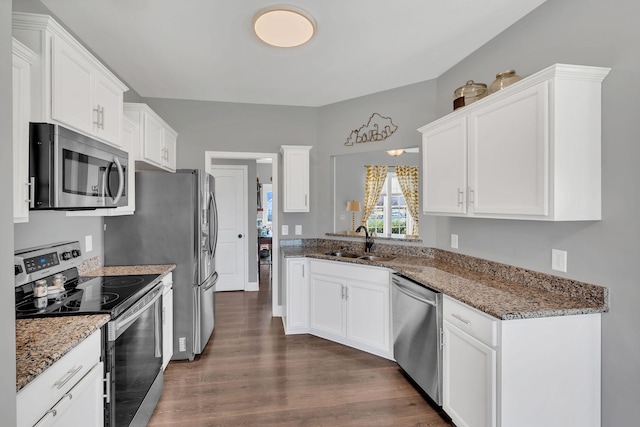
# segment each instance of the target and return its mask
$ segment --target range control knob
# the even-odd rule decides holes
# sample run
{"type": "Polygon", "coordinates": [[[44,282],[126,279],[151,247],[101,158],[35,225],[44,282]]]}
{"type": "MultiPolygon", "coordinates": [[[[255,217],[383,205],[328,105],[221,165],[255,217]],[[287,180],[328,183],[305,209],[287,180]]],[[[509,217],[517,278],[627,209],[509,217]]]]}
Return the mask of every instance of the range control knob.
{"type": "Polygon", "coordinates": [[[67,252],[69,251],[61,253],[61,258],[65,261],[70,260],[72,256],[71,252],[67,252]]]}
{"type": "Polygon", "coordinates": [[[81,255],[80,250],[75,249],[70,253],[72,253],[72,257],[75,258],[79,257],[81,255]]]}
{"type": "Polygon", "coordinates": [[[23,271],[23,269],[21,265],[17,264],[15,264],[14,267],[15,274],[16,276],[22,273],[23,271]]]}

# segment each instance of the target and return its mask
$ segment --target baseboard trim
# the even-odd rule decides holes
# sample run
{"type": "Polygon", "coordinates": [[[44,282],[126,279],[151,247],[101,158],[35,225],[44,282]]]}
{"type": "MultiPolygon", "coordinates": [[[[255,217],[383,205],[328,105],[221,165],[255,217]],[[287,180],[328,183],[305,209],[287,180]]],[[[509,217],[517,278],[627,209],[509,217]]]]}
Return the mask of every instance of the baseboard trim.
{"type": "Polygon", "coordinates": [[[259,286],[258,282],[250,282],[246,284],[245,291],[250,291],[252,292],[259,291],[259,286]]]}
{"type": "Polygon", "coordinates": [[[283,306],[281,305],[277,305],[279,306],[274,307],[272,311],[272,316],[275,317],[283,317],[283,306]]]}

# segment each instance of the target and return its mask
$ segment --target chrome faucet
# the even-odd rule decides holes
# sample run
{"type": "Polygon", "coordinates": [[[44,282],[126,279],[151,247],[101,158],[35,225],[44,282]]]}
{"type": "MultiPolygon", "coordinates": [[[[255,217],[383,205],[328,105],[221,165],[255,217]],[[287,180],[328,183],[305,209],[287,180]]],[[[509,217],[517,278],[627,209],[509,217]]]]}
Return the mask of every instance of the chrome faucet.
{"type": "Polygon", "coordinates": [[[355,230],[356,233],[358,233],[362,230],[366,231],[365,232],[365,252],[369,253],[373,251],[374,243],[374,241],[373,236],[370,236],[366,227],[362,225],[355,230]]]}

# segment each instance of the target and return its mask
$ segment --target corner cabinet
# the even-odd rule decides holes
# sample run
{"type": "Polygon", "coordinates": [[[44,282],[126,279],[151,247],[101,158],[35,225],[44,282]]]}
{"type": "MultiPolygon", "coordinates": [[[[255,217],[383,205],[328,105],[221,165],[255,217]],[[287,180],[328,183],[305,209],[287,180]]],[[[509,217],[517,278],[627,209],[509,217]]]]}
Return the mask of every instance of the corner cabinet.
{"type": "Polygon", "coordinates": [[[456,111],[419,129],[423,136],[423,209],[425,214],[556,221],[601,220],[601,83],[611,69],[607,68],[556,64],[479,101],[456,111]]]}
{"type": "Polygon", "coordinates": [[[170,127],[164,120],[147,105],[142,103],[124,103],[124,113],[129,119],[138,124],[140,130],[139,143],[132,151],[138,169],[160,169],[175,173],[176,167],[177,132],[170,127]]]}
{"type": "Polygon", "coordinates": [[[31,66],[37,59],[35,53],[17,40],[13,38],[13,66],[12,70],[13,134],[13,213],[14,223],[28,222],[29,218],[29,150],[29,131],[31,96],[30,90],[31,66]]]}
{"type": "Polygon", "coordinates": [[[443,408],[458,427],[562,427],[566,426],[599,427],[601,398],[601,314],[591,314],[510,320],[498,320],[445,295],[443,302],[443,408]]]}
{"type": "Polygon", "coordinates": [[[121,148],[123,107],[123,93],[129,89],[60,25],[51,16],[14,12],[13,17],[13,36],[40,56],[40,61],[34,64],[31,81],[32,121],[40,122],[57,123],[81,133],[112,145],[121,148]]]}
{"type": "Polygon", "coordinates": [[[384,268],[357,265],[339,262],[310,259],[309,297],[309,329],[312,334],[380,356],[393,359],[391,335],[390,271],[384,268]]]}
{"type": "Polygon", "coordinates": [[[283,145],[280,150],[283,155],[283,190],[284,195],[283,200],[283,212],[309,212],[310,201],[309,184],[310,167],[309,156],[312,146],[301,146],[283,145]]]}

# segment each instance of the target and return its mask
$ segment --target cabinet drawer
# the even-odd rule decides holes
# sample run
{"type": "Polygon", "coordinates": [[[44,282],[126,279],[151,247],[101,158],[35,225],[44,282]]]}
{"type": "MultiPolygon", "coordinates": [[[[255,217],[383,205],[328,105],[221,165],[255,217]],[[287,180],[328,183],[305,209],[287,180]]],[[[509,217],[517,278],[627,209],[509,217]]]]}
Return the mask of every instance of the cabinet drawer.
{"type": "Polygon", "coordinates": [[[310,265],[311,273],[335,276],[345,279],[378,284],[382,285],[389,286],[390,282],[390,273],[388,269],[370,266],[361,266],[353,264],[344,263],[339,261],[328,261],[311,259],[310,265]]]}
{"type": "Polygon", "coordinates": [[[101,331],[97,330],[68,353],[46,370],[17,394],[17,427],[32,426],[71,389],[100,361],[101,341],[101,331]]]}
{"type": "Polygon", "coordinates": [[[499,320],[483,313],[467,305],[445,295],[443,299],[443,319],[481,341],[493,347],[497,346],[497,337],[499,320]]]}

